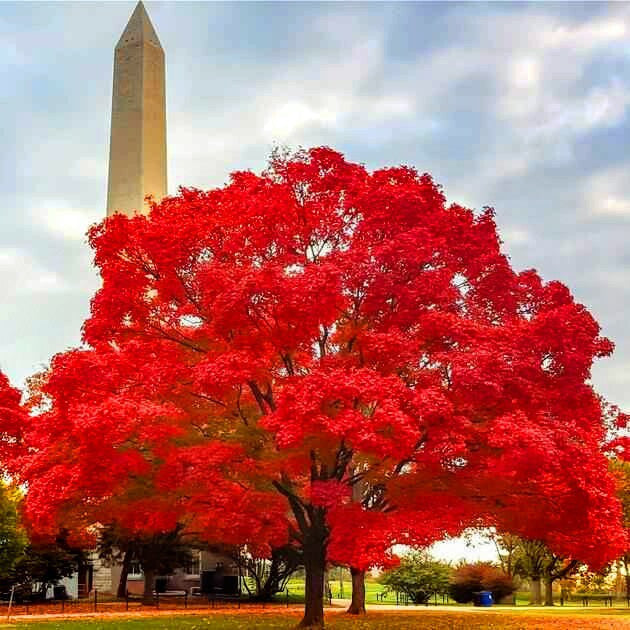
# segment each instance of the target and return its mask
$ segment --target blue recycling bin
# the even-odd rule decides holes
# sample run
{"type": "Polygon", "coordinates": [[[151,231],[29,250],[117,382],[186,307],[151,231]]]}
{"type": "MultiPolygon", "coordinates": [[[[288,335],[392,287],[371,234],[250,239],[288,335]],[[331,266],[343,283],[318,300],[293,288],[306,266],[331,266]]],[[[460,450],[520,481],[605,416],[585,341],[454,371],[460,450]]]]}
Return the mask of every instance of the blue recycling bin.
{"type": "Polygon", "coordinates": [[[491,591],[481,591],[475,594],[475,602],[474,602],[476,606],[488,607],[493,605],[493,597],[491,591]]]}

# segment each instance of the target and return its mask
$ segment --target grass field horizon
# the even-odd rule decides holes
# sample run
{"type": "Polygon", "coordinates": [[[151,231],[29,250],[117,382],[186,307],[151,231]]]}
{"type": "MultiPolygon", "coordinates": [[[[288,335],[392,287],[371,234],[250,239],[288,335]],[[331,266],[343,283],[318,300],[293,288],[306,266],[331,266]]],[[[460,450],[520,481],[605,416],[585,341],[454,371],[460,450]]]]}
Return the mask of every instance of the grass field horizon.
{"type": "MultiPolygon", "coordinates": [[[[531,630],[543,628],[553,630],[611,630],[619,628],[630,628],[630,612],[622,609],[569,609],[565,608],[543,609],[538,608],[474,610],[468,607],[457,610],[441,610],[431,609],[399,611],[369,611],[365,617],[351,617],[339,609],[327,609],[325,626],[331,630],[531,630]]],[[[13,628],[19,630],[246,630],[288,630],[295,627],[301,617],[300,611],[293,608],[282,612],[278,610],[256,611],[216,611],[212,613],[182,615],[152,614],[108,618],[98,617],[77,619],[25,620],[14,619],[11,623],[0,623],[0,628],[13,628]]]]}

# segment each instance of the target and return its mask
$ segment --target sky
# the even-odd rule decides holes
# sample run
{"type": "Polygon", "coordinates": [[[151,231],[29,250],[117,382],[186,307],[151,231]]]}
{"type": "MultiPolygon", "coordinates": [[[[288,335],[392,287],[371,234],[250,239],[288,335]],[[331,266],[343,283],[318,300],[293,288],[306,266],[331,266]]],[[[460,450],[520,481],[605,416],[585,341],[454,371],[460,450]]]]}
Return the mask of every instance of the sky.
{"type": "MultiPolygon", "coordinates": [[[[630,410],[630,248],[630,158],[627,154],[630,124],[630,4],[375,3],[258,3],[144,2],[167,55],[168,192],[175,194],[179,185],[209,188],[224,184],[232,170],[263,169],[273,146],[306,147],[328,145],[370,168],[406,164],[431,173],[451,200],[475,208],[493,206],[505,249],[516,269],[536,268],[546,280],[562,280],[591,311],[617,346],[613,357],[599,362],[593,372],[594,387],[610,401],[630,410]]],[[[0,111],[4,122],[0,130],[0,367],[18,387],[56,353],[78,344],[90,299],[99,283],[84,232],[105,215],[113,49],[135,5],[126,2],[0,2],[0,111]]],[[[462,541],[436,548],[436,555],[489,558],[494,550],[478,541],[474,554],[462,541]]]]}
{"type": "MultiPolygon", "coordinates": [[[[630,248],[630,158],[627,154],[630,132],[630,4],[376,3],[206,3],[144,2],[167,55],[168,192],[175,194],[179,185],[209,188],[224,184],[232,170],[263,169],[273,146],[331,146],[370,168],[406,164],[431,173],[450,201],[474,207],[493,206],[505,249],[516,269],[536,268],[545,279],[565,281],[579,301],[585,303],[617,346],[613,357],[599,362],[592,373],[595,386],[608,400],[630,410],[630,248]]],[[[4,124],[0,130],[0,367],[16,385],[46,365],[52,355],[78,344],[91,297],[99,283],[84,236],[88,226],[104,217],[114,47],[136,3],[128,2],[0,2],[0,110],[4,124]]]]}

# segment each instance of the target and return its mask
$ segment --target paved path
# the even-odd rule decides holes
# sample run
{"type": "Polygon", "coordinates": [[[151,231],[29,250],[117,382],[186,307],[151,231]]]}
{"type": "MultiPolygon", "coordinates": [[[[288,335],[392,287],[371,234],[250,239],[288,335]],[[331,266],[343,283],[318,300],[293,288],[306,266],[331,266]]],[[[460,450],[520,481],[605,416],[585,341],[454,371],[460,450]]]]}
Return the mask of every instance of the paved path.
{"type": "MultiPolygon", "coordinates": [[[[581,605],[569,605],[549,607],[523,605],[515,606],[503,604],[495,607],[478,607],[470,605],[436,605],[432,604],[428,605],[366,604],[366,609],[374,611],[436,611],[463,612],[481,612],[486,611],[490,612],[513,611],[535,611],[542,614],[547,613],[551,613],[569,610],[586,612],[587,611],[592,612],[600,609],[604,612],[611,609],[607,607],[593,606],[586,608],[581,605]]],[[[347,609],[351,603],[351,599],[332,599],[332,607],[347,609]]],[[[620,605],[614,608],[626,610],[630,613],[630,609],[620,605]]]]}

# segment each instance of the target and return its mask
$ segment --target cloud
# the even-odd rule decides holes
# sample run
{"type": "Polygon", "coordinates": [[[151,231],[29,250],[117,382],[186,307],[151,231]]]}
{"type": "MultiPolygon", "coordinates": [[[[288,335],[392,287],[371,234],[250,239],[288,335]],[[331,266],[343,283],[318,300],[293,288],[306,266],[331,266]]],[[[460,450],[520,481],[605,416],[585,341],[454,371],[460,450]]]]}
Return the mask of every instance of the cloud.
{"type": "Polygon", "coordinates": [[[523,246],[531,244],[533,240],[532,234],[527,229],[516,227],[507,227],[499,230],[502,239],[506,244],[508,248],[523,246]]]}
{"type": "Polygon", "coordinates": [[[435,101],[449,102],[449,91],[457,93],[457,84],[471,80],[477,83],[476,100],[468,99],[464,108],[492,124],[493,119],[495,128],[484,135],[484,155],[479,164],[482,176],[500,180],[524,175],[544,164],[557,168],[576,160],[574,145],[581,137],[600,129],[614,127],[624,120],[630,97],[628,81],[618,71],[597,73],[592,66],[617,55],[625,59],[624,42],[626,9],[610,9],[619,14],[578,23],[568,10],[565,15],[546,16],[541,4],[516,11],[499,11],[488,16],[480,11],[455,18],[463,37],[420,59],[425,107],[434,107],[435,101]],[[488,31],[493,34],[490,41],[487,37],[488,31]]]}
{"type": "Polygon", "coordinates": [[[607,17],[593,20],[585,24],[551,26],[541,32],[539,41],[544,45],[555,50],[577,50],[591,52],[594,48],[607,45],[612,42],[623,41],[627,35],[627,27],[621,16],[617,17],[607,17]]]}
{"type": "Polygon", "coordinates": [[[628,176],[630,164],[621,164],[601,171],[588,178],[584,186],[584,196],[585,212],[593,218],[604,217],[630,219],[630,183],[628,176]]]}
{"type": "Polygon", "coordinates": [[[86,241],[86,233],[90,225],[102,219],[94,209],[84,209],[72,207],[65,201],[52,202],[44,201],[31,208],[31,219],[36,225],[45,227],[51,233],[64,239],[86,241]]]}
{"type": "Polygon", "coordinates": [[[186,87],[192,80],[179,59],[171,60],[168,73],[175,80],[168,85],[176,101],[169,111],[169,154],[172,159],[169,175],[169,185],[172,191],[179,185],[214,186],[225,182],[228,172],[245,168],[262,168],[275,143],[306,146],[327,143],[358,128],[362,129],[413,113],[413,102],[406,90],[384,90],[375,95],[368,85],[380,81],[384,69],[385,47],[383,25],[373,18],[354,19],[344,15],[343,9],[332,8],[332,12],[317,16],[303,30],[295,51],[274,63],[272,76],[263,65],[254,62],[246,68],[239,68],[244,82],[235,84],[230,73],[216,69],[213,84],[197,83],[199,90],[194,100],[180,101],[178,95],[186,93],[186,87]],[[218,82],[230,87],[229,101],[218,102],[209,89],[218,82]]]}
{"type": "Polygon", "coordinates": [[[602,199],[601,203],[595,206],[594,209],[595,214],[630,217],[630,199],[623,199],[612,195],[608,195],[602,199]]]}
{"type": "Polygon", "coordinates": [[[82,156],[78,158],[72,168],[73,171],[77,176],[92,179],[101,179],[107,170],[108,164],[104,155],[100,158],[87,155],[89,156],[82,156]]]}
{"type": "Polygon", "coordinates": [[[16,249],[0,249],[0,276],[3,281],[3,293],[6,299],[19,295],[33,295],[66,292],[69,287],[60,275],[43,267],[27,252],[16,249]]]}
{"type": "Polygon", "coordinates": [[[313,124],[328,126],[334,126],[338,118],[338,114],[335,111],[323,108],[321,109],[316,109],[303,102],[294,101],[278,106],[274,106],[273,111],[267,119],[263,127],[263,131],[270,140],[279,140],[283,141],[291,137],[296,131],[313,124]]]}
{"type": "Polygon", "coordinates": [[[541,79],[541,65],[539,60],[533,57],[526,56],[514,59],[510,65],[510,69],[508,79],[516,89],[536,89],[541,79]]]}

